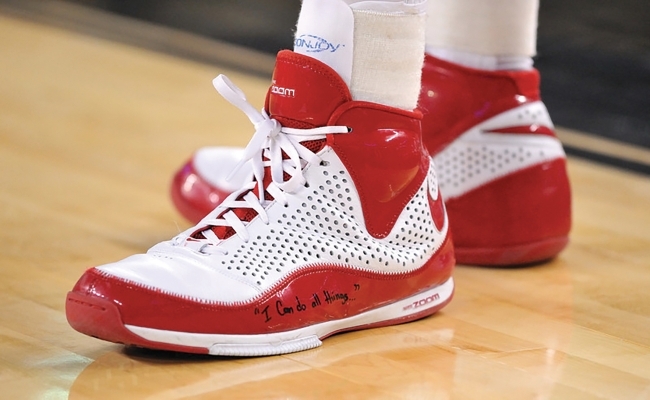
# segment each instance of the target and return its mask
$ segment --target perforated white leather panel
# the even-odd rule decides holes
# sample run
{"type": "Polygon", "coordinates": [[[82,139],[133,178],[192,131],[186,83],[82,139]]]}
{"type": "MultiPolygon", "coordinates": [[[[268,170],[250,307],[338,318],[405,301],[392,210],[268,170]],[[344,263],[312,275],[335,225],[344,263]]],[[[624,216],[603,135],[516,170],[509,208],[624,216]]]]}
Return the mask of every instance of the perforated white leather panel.
{"type": "Polygon", "coordinates": [[[389,235],[383,239],[375,239],[367,233],[358,195],[349,174],[338,157],[329,147],[320,154],[329,165],[309,165],[304,173],[310,185],[293,194],[287,194],[289,203],[286,207],[278,202],[272,203],[267,209],[270,222],[267,226],[258,216],[248,226],[250,240],[246,243],[236,235],[220,243],[221,247],[228,250],[228,255],[216,254],[201,254],[185,246],[164,242],[152,248],[144,258],[127,264],[116,263],[102,268],[104,272],[127,279],[138,284],[181,296],[207,302],[237,302],[249,300],[265,290],[295,270],[317,264],[335,264],[384,273],[398,273],[412,271],[422,266],[442,244],[448,231],[446,222],[441,232],[436,229],[431,216],[428,196],[430,192],[437,195],[437,188],[429,189],[429,185],[435,185],[436,179],[431,166],[428,177],[400,215],[389,235]],[[147,258],[163,265],[153,269],[147,258]],[[132,273],[145,268],[147,273],[132,273]]]}
{"type": "Polygon", "coordinates": [[[222,265],[234,273],[249,276],[260,286],[268,286],[267,282],[276,282],[285,271],[304,265],[319,263],[347,264],[359,268],[387,272],[403,272],[418,268],[443,241],[432,222],[427,197],[427,184],[423,185],[408,205],[388,237],[381,240],[371,237],[366,231],[356,190],[345,168],[336,157],[327,168],[315,166],[308,172],[310,187],[294,198],[289,207],[275,206],[269,213],[277,223],[272,227],[262,228],[260,234],[254,235],[251,243],[239,245],[232,258],[221,260],[222,265]]]}
{"type": "Polygon", "coordinates": [[[445,199],[458,197],[489,182],[506,175],[543,162],[566,157],[559,139],[547,135],[531,134],[488,133],[488,131],[519,126],[536,125],[554,128],[545,106],[542,102],[534,102],[502,113],[474,127],[462,135],[440,153],[433,158],[437,166],[440,180],[440,189],[445,199]]]}

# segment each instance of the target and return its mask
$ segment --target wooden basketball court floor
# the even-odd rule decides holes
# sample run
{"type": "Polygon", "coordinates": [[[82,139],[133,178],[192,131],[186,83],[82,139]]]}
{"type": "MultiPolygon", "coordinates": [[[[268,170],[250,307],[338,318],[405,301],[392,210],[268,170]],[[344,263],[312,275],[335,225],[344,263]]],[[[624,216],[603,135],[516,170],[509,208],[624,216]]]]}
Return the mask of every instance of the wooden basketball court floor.
{"type": "MultiPolygon", "coordinates": [[[[253,104],[261,107],[268,80],[0,14],[0,305],[0,399],[187,398],[249,398],[294,399],[305,398],[472,399],[650,399],[650,178],[575,158],[569,158],[569,171],[573,186],[574,225],[569,246],[556,260],[516,270],[458,266],[455,274],[457,289],[454,301],[439,314],[414,323],[338,335],[326,340],[321,348],[294,354],[260,358],[217,358],[132,349],[80,335],[68,326],[64,312],[65,295],[86,268],[126,257],[171,237],[189,225],[173,208],[167,192],[171,175],[195,149],[207,145],[245,145],[253,130],[245,116],[221,99],[209,82],[222,71],[244,90],[253,104]]],[[[649,152],[622,146],[633,156],[648,161],[649,152]]]]}

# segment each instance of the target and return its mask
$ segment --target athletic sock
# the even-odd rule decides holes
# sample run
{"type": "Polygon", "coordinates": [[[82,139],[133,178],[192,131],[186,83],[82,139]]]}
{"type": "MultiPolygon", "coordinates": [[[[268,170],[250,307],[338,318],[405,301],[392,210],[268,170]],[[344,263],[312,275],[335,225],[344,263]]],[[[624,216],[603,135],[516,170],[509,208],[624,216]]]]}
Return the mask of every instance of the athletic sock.
{"type": "Polygon", "coordinates": [[[428,16],[426,30],[426,49],[427,53],[447,61],[474,68],[490,70],[523,70],[532,68],[533,62],[532,58],[535,54],[539,0],[428,0],[428,16]]]}
{"type": "Polygon", "coordinates": [[[409,110],[416,108],[420,89],[421,71],[424,54],[425,0],[384,0],[380,1],[348,0],[304,0],[298,21],[293,51],[318,59],[333,68],[349,86],[353,99],[373,102],[409,110]]]}

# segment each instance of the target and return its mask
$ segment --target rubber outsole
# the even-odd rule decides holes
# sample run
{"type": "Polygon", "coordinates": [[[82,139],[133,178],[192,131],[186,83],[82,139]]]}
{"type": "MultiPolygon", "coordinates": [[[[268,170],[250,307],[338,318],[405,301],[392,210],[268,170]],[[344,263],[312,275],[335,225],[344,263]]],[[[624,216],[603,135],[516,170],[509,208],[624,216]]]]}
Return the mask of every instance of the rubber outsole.
{"type": "Polygon", "coordinates": [[[160,350],[227,356],[261,356],[282,354],[300,351],[320,346],[321,340],[337,333],[398,324],[413,321],[433,314],[448,304],[453,297],[454,287],[453,277],[444,283],[404,299],[346,318],[320,323],[289,331],[252,335],[239,335],[205,334],[160,330],[134,326],[124,324],[117,305],[104,298],[73,292],[68,293],[66,304],[66,315],[69,323],[75,330],[90,336],[116,343],[160,350]]]}
{"type": "Polygon", "coordinates": [[[548,260],[554,257],[562,251],[567,245],[569,241],[568,236],[564,236],[542,240],[536,242],[509,246],[485,248],[466,248],[455,246],[456,261],[460,264],[507,267],[517,267],[522,265],[531,264],[548,260]]]}

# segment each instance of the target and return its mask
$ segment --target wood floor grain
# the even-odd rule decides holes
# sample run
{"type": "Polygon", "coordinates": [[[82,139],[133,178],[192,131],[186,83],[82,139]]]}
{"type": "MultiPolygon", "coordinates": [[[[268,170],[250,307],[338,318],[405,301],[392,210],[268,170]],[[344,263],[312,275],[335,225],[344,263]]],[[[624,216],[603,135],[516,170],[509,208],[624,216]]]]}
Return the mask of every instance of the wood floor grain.
{"type": "Polygon", "coordinates": [[[167,191],[172,173],[201,145],[244,145],[253,131],[245,116],[220,99],[209,81],[223,71],[245,91],[253,105],[261,106],[268,83],[263,79],[0,15],[0,315],[0,397],[10,399],[186,398],[225,398],[548,399],[650,399],[650,179],[575,159],[568,160],[574,195],[574,226],[569,247],[556,260],[529,268],[499,269],[459,266],[455,274],[457,289],[454,301],[438,315],[414,323],[333,336],[318,349],[277,357],[229,359],[130,349],[78,334],[67,325],[64,312],[65,295],[86,268],[140,252],[189,226],[172,207],[167,191]]]}

